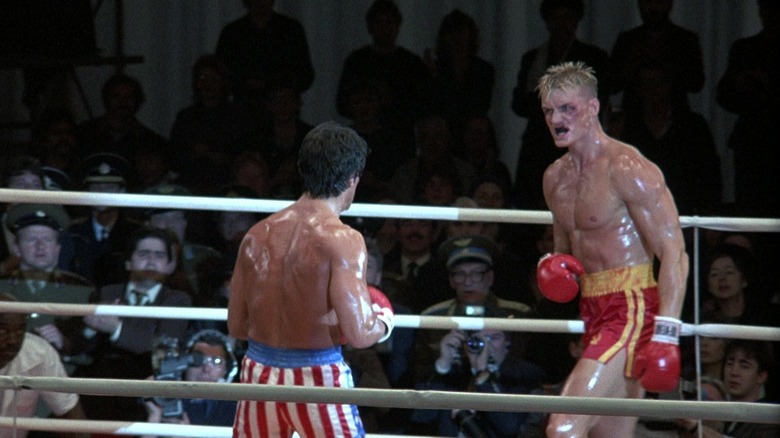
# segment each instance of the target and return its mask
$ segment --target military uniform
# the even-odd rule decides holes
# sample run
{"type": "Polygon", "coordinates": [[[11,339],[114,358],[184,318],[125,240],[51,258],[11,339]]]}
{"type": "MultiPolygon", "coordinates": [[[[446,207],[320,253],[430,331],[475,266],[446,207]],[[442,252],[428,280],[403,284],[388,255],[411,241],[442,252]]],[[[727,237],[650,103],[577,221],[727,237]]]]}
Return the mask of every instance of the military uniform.
{"type": "MultiPolygon", "coordinates": [[[[0,276],[0,290],[12,294],[21,302],[72,304],[86,304],[94,289],[88,280],[76,274],[58,269],[56,264],[47,270],[29,268],[25,269],[22,261],[22,268],[13,271],[0,276]]],[[[65,229],[69,221],[67,214],[61,206],[48,204],[16,204],[8,212],[5,223],[9,230],[16,235],[24,228],[34,225],[41,225],[49,227],[59,233],[60,243],[65,229]]],[[[28,315],[27,328],[31,330],[40,326],[53,323],[61,319],[51,315],[33,313],[28,315]]]]}
{"type": "MultiPolygon", "coordinates": [[[[17,270],[0,277],[0,290],[13,295],[21,302],[69,304],[87,304],[94,288],[88,280],[74,273],[56,269],[50,272],[17,270]]],[[[64,318],[44,314],[30,313],[27,319],[27,329],[31,331],[40,326],[53,323],[64,318]]]]}

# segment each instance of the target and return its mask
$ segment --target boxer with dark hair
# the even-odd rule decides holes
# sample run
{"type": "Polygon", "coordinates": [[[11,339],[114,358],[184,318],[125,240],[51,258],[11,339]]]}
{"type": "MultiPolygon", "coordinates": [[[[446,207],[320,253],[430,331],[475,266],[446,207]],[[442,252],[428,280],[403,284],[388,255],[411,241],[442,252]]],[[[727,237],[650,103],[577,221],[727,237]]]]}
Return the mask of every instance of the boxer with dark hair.
{"type": "MultiPolygon", "coordinates": [[[[231,296],[228,307],[228,327],[232,337],[248,340],[248,350],[242,362],[240,383],[307,386],[354,387],[351,370],[342,358],[341,344],[346,342],[357,348],[366,348],[389,337],[393,327],[393,311],[389,301],[382,293],[366,284],[367,249],[361,233],[340,222],[339,215],[350,207],[365,163],[367,146],[354,130],[329,121],[314,128],[306,135],[299,154],[298,165],[305,193],[290,206],[261,221],[251,228],[242,241],[231,282],[231,296]]],[[[343,404],[293,403],[246,400],[239,402],[233,433],[233,437],[274,436],[286,437],[296,432],[303,436],[363,436],[365,432],[356,407],[343,404]]]]}
{"type": "MultiPolygon", "coordinates": [[[[538,84],[544,116],[556,147],[569,150],[546,169],[543,181],[544,195],[553,215],[554,253],[546,255],[539,261],[537,277],[541,292],[552,301],[564,302],[573,299],[581,287],[580,313],[585,324],[584,351],[564,385],[562,396],[641,398],[644,390],[664,393],[677,387],[680,371],[678,339],[681,325],[680,318],[689,266],[676,206],[660,170],[633,147],[606,136],[598,118],[597,81],[592,69],[581,63],[566,62],[549,68],[538,84]],[[653,261],[657,258],[660,262],[658,282],[654,276],[653,261]]],[[[548,437],[633,436],[637,417],[615,417],[603,421],[600,416],[552,414],[547,429],[548,437]]]]}

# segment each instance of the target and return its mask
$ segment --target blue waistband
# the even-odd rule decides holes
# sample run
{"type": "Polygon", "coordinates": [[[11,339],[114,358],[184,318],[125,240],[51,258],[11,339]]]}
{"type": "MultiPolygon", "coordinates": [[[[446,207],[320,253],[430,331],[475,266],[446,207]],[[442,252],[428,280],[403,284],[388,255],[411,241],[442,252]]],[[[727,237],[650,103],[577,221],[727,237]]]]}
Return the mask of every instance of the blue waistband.
{"type": "Polygon", "coordinates": [[[297,368],[311,366],[323,365],[335,363],[343,360],[341,346],[336,346],[323,349],[288,349],[271,347],[261,343],[249,340],[246,356],[255,361],[267,365],[282,368],[297,368]]]}

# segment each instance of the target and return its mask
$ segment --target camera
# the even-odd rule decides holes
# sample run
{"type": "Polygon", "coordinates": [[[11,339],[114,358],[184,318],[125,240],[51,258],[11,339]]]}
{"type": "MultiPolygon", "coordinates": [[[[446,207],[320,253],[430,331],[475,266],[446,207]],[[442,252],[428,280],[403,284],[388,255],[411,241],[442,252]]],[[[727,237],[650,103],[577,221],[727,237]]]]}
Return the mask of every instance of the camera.
{"type": "MultiPolygon", "coordinates": [[[[201,366],[203,362],[203,354],[196,352],[185,354],[181,354],[178,347],[178,340],[174,338],[164,337],[156,341],[152,355],[152,362],[155,380],[174,381],[182,381],[187,368],[201,366]]],[[[181,417],[183,413],[183,403],[181,399],[164,397],[152,397],[151,401],[160,406],[163,418],[181,417]]]]}
{"type": "Polygon", "coordinates": [[[481,338],[475,334],[472,334],[466,341],[466,348],[471,354],[478,355],[482,352],[485,347],[485,341],[481,338]]]}

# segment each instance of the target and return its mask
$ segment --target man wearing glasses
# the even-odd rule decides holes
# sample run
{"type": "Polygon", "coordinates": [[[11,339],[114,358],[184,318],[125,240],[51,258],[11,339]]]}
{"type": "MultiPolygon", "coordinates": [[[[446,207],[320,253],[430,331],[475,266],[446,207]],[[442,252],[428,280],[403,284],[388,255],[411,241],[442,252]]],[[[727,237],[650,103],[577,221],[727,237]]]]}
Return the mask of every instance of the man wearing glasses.
{"type": "MultiPolygon", "coordinates": [[[[208,382],[217,383],[233,381],[238,371],[238,363],[234,353],[235,340],[218,331],[213,329],[204,329],[192,335],[187,343],[186,354],[190,365],[183,373],[184,380],[191,382],[208,382]]],[[[237,402],[233,400],[199,399],[182,399],[182,415],[166,416],[158,398],[144,399],[144,405],[148,415],[147,422],[223,426],[232,426],[235,416],[237,402]]],[[[168,404],[171,399],[164,399],[168,404]]]]}
{"type": "MultiPolygon", "coordinates": [[[[427,330],[418,333],[415,358],[418,365],[416,372],[417,388],[497,393],[526,393],[539,386],[544,377],[544,371],[536,365],[521,359],[522,340],[510,333],[489,329],[473,332],[455,329],[448,332],[427,330]]],[[[449,283],[455,291],[455,297],[432,306],[421,313],[427,316],[462,316],[512,318],[530,317],[531,308],[523,303],[497,298],[491,290],[495,277],[493,261],[499,249],[491,239],[480,235],[467,235],[450,238],[441,245],[437,255],[448,271],[449,283]]],[[[518,433],[527,420],[527,413],[514,413],[416,410],[413,415],[410,433],[425,434],[430,433],[450,436],[460,431],[475,436],[470,427],[477,427],[502,435],[518,433]]]]}

